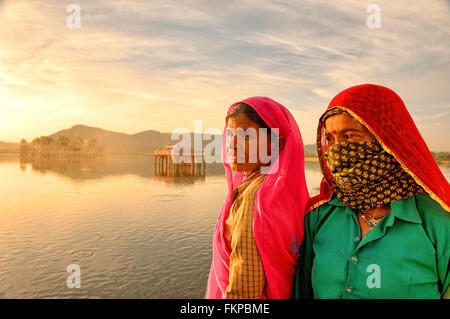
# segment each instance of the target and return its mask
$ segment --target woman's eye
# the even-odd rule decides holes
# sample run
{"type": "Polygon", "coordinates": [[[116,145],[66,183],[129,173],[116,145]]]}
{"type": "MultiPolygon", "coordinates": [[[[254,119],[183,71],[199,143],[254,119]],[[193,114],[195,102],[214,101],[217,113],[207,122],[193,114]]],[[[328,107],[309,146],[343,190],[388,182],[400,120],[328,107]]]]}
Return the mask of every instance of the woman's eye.
{"type": "Polygon", "coordinates": [[[329,136],[325,138],[327,139],[326,140],[329,142],[331,142],[333,139],[333,137],[329,136]]]}

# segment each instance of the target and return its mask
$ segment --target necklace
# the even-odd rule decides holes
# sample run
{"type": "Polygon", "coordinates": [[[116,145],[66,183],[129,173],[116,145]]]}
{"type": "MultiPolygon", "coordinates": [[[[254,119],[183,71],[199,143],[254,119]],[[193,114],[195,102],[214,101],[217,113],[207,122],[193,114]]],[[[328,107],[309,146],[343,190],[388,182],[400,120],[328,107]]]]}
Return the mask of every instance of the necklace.
{"type": "Polygon", "coordinates": [[[360,211],[361,215],[362,218],[367,225],[372,229],[374,228],[385,215],[381,216],[374,216],[366,212],[364,212],[360,211]]]}

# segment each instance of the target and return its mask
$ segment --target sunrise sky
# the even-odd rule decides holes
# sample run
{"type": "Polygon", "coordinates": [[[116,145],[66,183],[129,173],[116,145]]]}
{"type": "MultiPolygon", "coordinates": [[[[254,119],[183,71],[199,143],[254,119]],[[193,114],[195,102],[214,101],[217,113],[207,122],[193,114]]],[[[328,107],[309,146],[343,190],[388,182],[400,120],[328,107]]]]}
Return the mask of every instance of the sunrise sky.
{"type": "Polygon", "coordinates": [[[318,118],[334,95],[350,86],[363,83],[373,83],[388,86],[401,96],[431,150],[450,152],[450,0],[407,1],[321,1],[315,0],[287,1],[239,0],[170,1],[164,0],[139,1],[79,0],[62,1],[0,0],[0,141],[12,141],[50,134],[78,123],[131,134],[150,129],[166,132],[182,127],[193,130],[193,120],[203,120],[203,129],[223,126],[226,109],[234,102],[255,95],[269,96],[289,108],[298,122],[305,143],[314,143],[318,118]],[[366,24],[367,6],[375,2],[381,9],[381,29],[369,29],[366,24]],[[67,5],[77,3],[81,9],[81,28],[67,28],[67,5]]]}

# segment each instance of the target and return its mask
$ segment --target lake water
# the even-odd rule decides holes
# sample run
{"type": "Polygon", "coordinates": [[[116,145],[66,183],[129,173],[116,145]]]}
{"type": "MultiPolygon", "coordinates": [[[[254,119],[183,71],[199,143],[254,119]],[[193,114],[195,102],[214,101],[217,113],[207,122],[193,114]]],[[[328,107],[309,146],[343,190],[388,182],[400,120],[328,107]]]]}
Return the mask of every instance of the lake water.
{"type": "MultiPolygon", "coordinates": [[[[226,181],[222,164],[207,165],[205,177],[169,179],[154,176],[154,161],[152,156],[112,156],[99,163],[58,164],[48,163],[21,164],[17,155],[0,155],[0,298],[203,298],[211,259],[212,234],[219,210],[226,195],[226,181]],[[68,288],[65,281],[69,275],[65,268],[71,264],[78,264],[81,270],[81,288],[68,288]]],[[[318,163],[306,163],[306,176],[311,195],[317,193],[321,175],[318,163]]],[[[444,166],[443,171],[448,180],[450,169],[444,166]]]]}

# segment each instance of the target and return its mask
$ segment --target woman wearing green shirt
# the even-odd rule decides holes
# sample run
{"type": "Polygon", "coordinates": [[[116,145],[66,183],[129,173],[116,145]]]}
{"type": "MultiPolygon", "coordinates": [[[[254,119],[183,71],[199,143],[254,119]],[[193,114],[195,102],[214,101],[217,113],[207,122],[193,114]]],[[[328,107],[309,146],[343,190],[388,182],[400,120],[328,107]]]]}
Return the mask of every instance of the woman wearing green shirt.
{"type": "Polygon", "coordinates": [[[296,272],[294,297],[299,298],[368,298],[375,299],[396,298],[450,298],[449,260],[450,256],[450,186],[437,165],[399,96],[389,89],[378,85],[361,85],[344,90],[334,98],[319,121],[317,145],[320,163],[324,177],[319,195],[311,199],[305,218],[305,233],[296,272]]]}

